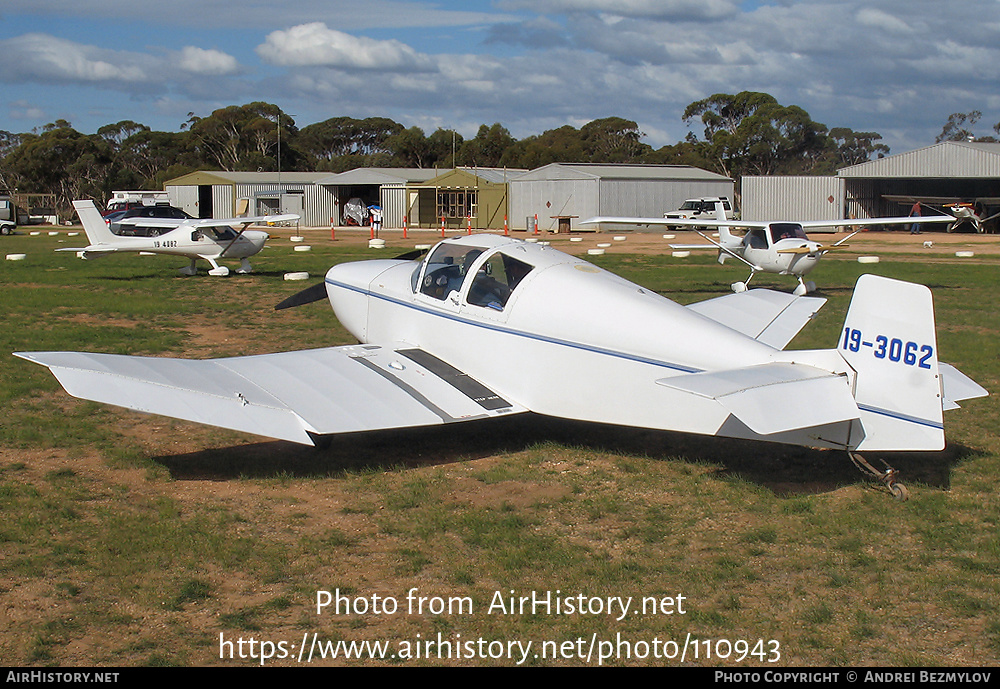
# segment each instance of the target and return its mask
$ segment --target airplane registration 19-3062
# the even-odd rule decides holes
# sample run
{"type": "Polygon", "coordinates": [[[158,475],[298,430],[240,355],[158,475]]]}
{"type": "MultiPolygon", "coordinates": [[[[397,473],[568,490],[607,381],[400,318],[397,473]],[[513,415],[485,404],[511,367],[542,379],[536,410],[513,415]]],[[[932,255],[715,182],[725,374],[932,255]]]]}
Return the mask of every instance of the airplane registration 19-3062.
{"type": "Polygon", "coordinates": [[[311,445],[330,434],[440,424],[525,412],[611,424],[843,449],[900,495],[905,493],[893,470],[875,471],[859,453],[888,450],[939,450],[944,448],[943,411],[987,392],[952,366],[939,363],[931,293],[927,287],[872,275],[860,277],[836,348],[785,352],[784,347],[826,301],[756,288],[684,306],[557,249],[493,235],[474,235],[440,241],[422,260],[372,260],[334,265],[322,282],[286,301],[290,306],[328,298],[338,318],[362,344],[205,361],[71,352],[16,353],[21,357],[48,367],[72,396],[311,445]]]}

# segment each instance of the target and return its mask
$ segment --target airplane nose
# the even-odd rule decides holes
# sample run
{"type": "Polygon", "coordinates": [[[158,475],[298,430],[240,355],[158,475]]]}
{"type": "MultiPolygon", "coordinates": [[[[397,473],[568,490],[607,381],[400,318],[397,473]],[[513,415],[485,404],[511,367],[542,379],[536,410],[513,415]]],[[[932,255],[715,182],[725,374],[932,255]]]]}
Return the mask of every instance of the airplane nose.
{"type": "Polygon", "coordinates": [[[364,261],[342,263],[329,268],[326,278],[328,283],[354,290],[368,291],[369,286],[376,277],[390,267],[399,263],[394,261],[370,260],[364,261]]]}
{"type": "Polygon", "coordinates": [[[248,230],[242,234],[245,238],[252,242],[255,246],[262,247],[269,237],[269,233],[264,231],[248,230]]]}

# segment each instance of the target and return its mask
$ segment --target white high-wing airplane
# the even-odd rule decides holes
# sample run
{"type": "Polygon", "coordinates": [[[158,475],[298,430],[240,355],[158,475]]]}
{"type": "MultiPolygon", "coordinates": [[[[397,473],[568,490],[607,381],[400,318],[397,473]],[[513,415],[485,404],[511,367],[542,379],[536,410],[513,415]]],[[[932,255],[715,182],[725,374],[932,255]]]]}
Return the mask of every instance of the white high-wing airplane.
{"type": "Polygon", "coordinates": [[[839,247],[857,231],[836,243],[828,245],[809,239],[804,230],[823,227],[851,227],[901,224],[954,223],[956,218],[948,216],[878,218],[862,220],[822,221],[748,221],[728,220],[717,203],[718,220],[701,219],[691,220],[659,218],[617,217],[597,217],[586,220],[580,224],[660,225],[671,227],[685,226],[694,228],[711,245],[670,245],[674,249],[717,249],[719,264],[724,263],[727,257],[733,257],[747,265],[752,270],[746,281],[731,284],[734,293],[745,291],[756,272],[764,272],[796,276],[799,284],[793,292],[797,297],[816,290],[815,283],[803,281],[804,276],[814,269],[823,255],[839,247]],[[719,240],[715,240],[700,231],[704,227],[718,228],[719,240]],[[747,229],[743,236],[733,235],[731,228],[747,229]]]}
{"type": "Polygon", "coordinates": [[[322,282],[284,301],[277,309],[328,298],[339,320],[362,344],[234,358],[194,360],[70,352],[22,352],[15,355],[48,367],[71,396],[311,445],[332,434],[443,424],[526,412],[603,423],[841,449],[902,495],[894,470],[878,471],[863,462],[862,451],[943,449],[943,410],[988,392],[954,368],[938,361],[931,292],[923,286],[866,274],[859,279],[837,347],[829,350],[782,351],[826,300],[758,289],[684,306],[558,250],[495,235],[473,235],[440,241],[422,261],[394,259],[342,263],[331,268],[322,282]]]}
{"type": "Polygon", "coordinates": [[[265,231],[247,229],[250,225],[298,220],[300,216],[293,214],[223,219],[199,219],[181,220],[161,218],[126,218],[121,221],[122,225],[140,225],[145,228],[153,228],[152,232],[156,236],[140,237],[124,237],[112,233],[92,200],[78,200],[73,202],[91,245],[81,248],[64,248],[57,251],[73,251],[86,260],[122,252],[145,252],[183,256],[190,259],[190,264],[179,270],[184,275],[196,275],[196,260],[200,258],[211,263],[210,276],[227,276],[230,269],[218,264],[218,260],[229,258],[242,259],[238,273],[249,273],[253,270],[248,258],[260,252],[269,236],[265,231]],[[232,225],[243,225],[240,231],[233,229],[232,225]]]}
{"type": "MultiPolygon", "coordinates": [[[[954,221],[946,230],[950,233],[969,228],[978,233],[996,232],[998,223],[992,222],[1000,218],[1000,212],[995,212],[1000,206],[1000,197],[965,197],[894,195],[883,195],[885,200],[907,205],[917,203],[921,205],[921,211],[925,209],[935,212],[945,212],[954,216],[954,221]]],[[[915,224],[922,224],[922,220],[918,220],[915,224]]]]}

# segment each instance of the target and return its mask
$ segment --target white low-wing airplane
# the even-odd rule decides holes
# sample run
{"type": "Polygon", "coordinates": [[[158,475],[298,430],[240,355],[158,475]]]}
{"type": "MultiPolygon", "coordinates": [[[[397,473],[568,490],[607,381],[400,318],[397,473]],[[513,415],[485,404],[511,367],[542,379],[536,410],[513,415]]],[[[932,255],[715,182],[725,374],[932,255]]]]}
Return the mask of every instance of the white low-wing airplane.
{"type": "MultiPolygon", "coordinates": [[[[943,411],[963,399],[987,395],[984,389],[951,366],[939,364],[931,293],[927,287],[871,275],[860,277],[837,347],[829,350],[782,351],[826,300],[758,289],[684,306],[559,250],[493,235],[473,235],[440,241],[423,260],[373,260],[335,265],[321,282],[278,305],[278,309],[328,298],[339,320],[362,344],[348,346],[220,359],[192,360],[69,352],[17,352],[17,356],[49,367],[71,396],[311,445],[331,434],[450,423],[525,412],[604,423],[840,449],[862,462],[860,451],[943,449],[943,411]]],[[[894,471],[869,468],[899,495],[894,471]]]]}
{"type": "Polygon", "coordinates": [[[73,251],[86,260],[123,252],[143,252],[183,256],[190,259],[190,264],[179,270],[184,275],[196,275],[196,259],[203,259],[211,263],[210,276],[227,276],[230,269],[217,263],[220,259],[235,258],[242,259],[238,273],[249,273],[253,270],[248,258],[260,252],[269,236],[267,232],[247,229],[250,225],[299,220],[299,216],[294,214],[220,219],[199,219],[181,220],[161,218],[126,218],[121,221],[122,225],[140,225],[151,230],[149,237],[124,237],[112,233],[92,200],[78,200],[73,202],[91,245],[81,248],[64,248],[57,251],[73,251]],[[238,232],[233,225],[243,225],[238,232]]]}
{"type": "Polygon", "coordinates": [[[834,249],[844,247],[844,242],[857,232],[833,244],[828,245],[809,239],[805,230],[826,227],[865,227],[898,224],[954,223],[956,218],[947,216],[878,218],[861,220],[823,221],[749,221],[727,220],[717,203],[718,220],[687,220],[679,219],[624,217],[594,217],[580,224],[661,225],[672,227],[686,226],[694,228],[711,245],[670,245],[674,249],[717,249],[719,263],[724,263],[727,257],[732,257],[746,264],[752,270],[746,281],[733,283],[731,287],[735,293],[745,291],[756,272],[764,272],[796,276],[799,283],[793,293],[798,296],[815,290],[815,283],[803,281],[804,276],[814,269],[823,255],[834,249]],[[719,228],[719,241],[715,240],[700,231],[704,227],[719,228]],[[733,235],[731,228],[748,230],[743,236],[733,235]]]}

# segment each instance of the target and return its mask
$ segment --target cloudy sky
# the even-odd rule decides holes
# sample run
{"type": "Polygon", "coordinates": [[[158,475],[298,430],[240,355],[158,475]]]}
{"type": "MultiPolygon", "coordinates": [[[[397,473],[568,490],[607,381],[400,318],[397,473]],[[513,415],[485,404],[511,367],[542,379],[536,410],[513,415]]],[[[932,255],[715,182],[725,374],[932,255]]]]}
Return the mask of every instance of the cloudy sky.
{"type": "Polygon", "coordinates": [[[932,143],[951,112],[983,111],[976,133],[986,135],[1000,118],[1000,0],[868,0],[362,0],[4,0],[0,5],[0,129],[22,133],[62,117],[83,133],[127,118],[164,131],[178,131],[190,112],[206,117],[215,108],[261,100],[279,105],[300,127],[336,116],[386,116],[429,133],[442,126],[472,137],[479,125],[500,122],[519,138],[567,124],[578,127],[592,119],[614,115],[637,121],[653,147],[676,143],[690,131],[681,118],[685,105],[713,94],[750,90],[771,93],[782,103],[800,105],[822,124],[880,132],[895,154],[932,143]]]}

